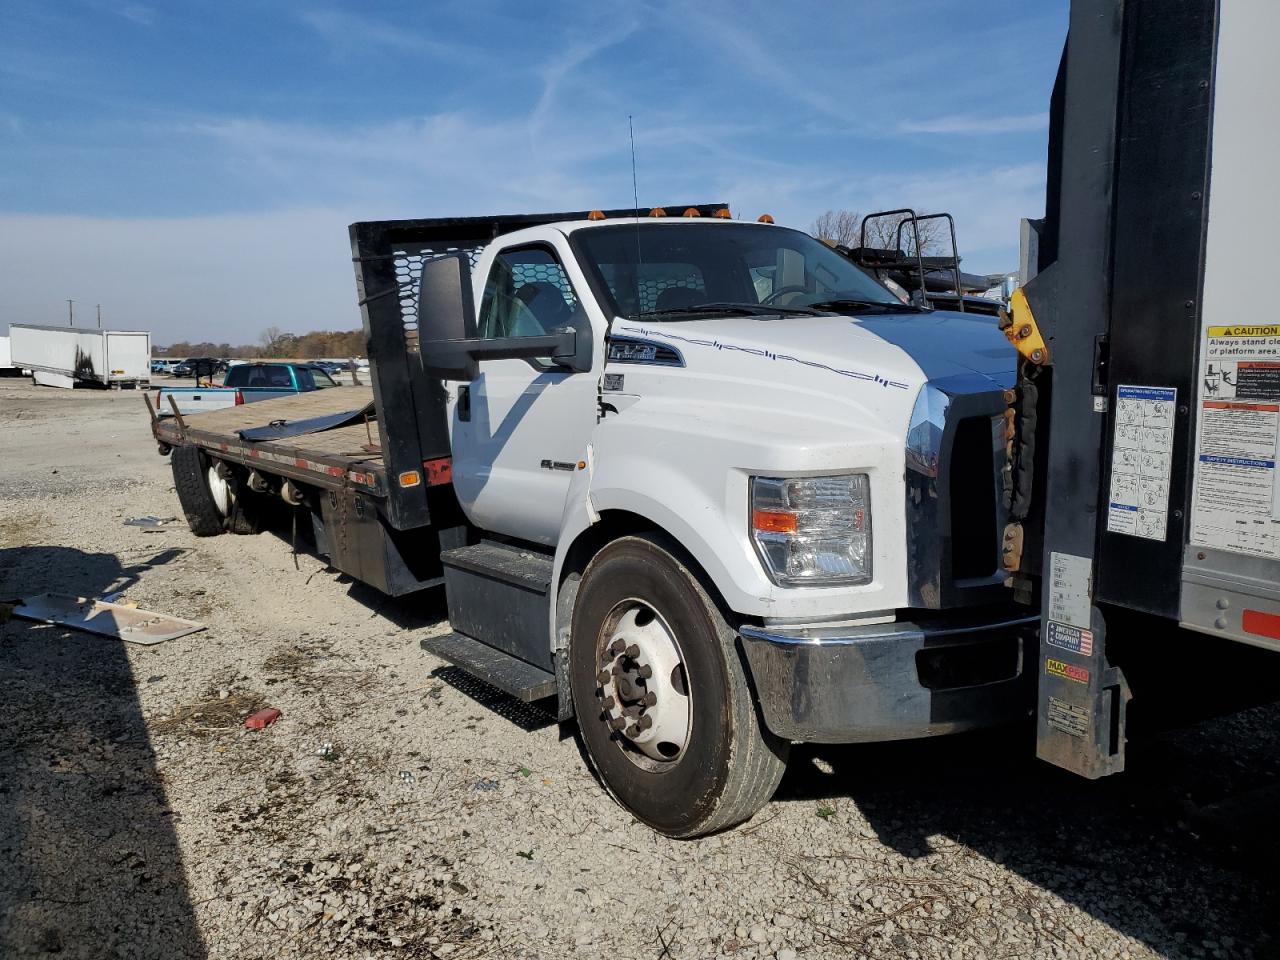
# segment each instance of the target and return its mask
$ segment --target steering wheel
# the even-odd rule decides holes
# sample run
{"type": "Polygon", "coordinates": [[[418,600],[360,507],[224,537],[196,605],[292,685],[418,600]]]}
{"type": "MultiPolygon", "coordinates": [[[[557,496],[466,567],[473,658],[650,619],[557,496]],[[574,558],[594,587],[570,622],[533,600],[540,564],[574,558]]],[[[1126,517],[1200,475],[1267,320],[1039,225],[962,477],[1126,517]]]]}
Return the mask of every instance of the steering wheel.
{"type": "Polygon", "coordinates": [[[774,291],[759,302],[765,305],[771,305],[775,304],[776,300],[783,295],[791,293],[808,293],[807,288],[801,284],[792,284],[780,288],[774,291]]]}

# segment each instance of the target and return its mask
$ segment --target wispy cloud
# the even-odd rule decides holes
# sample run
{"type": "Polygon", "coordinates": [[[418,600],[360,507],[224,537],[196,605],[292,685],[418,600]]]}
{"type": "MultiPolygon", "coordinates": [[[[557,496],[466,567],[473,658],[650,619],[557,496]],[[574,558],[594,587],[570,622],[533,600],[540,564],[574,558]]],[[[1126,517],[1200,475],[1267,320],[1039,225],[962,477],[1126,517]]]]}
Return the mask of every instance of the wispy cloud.
{"type": "Polygon", "coordinates": [[[314,31],[340,56],[348,56],[373,50],[394,51],[405,53],[424,54],[438,59],[455,60],[469,57],[472,52],[471,47],[455,42],[448,43],[427,37],[414,30],[371,17],[331,8],[317,8],[302,11],[299,15],[301,20],[314,31]]]}
{"type": "Polygon", "coordinates": [[[981,135],[1040,131],[1048,128],[1048,113],[1041,112],[1022,115],[989,116],[973,115],[954,115],[919,121],[903,121],[897,128],[901,133],[956,135],[981,135]]]}
{"type": "Polygon", "coordinates": [[[536,144],[555,106],[556,98],[571,73],[605,50],[623,41],[635,31],[638,23],[631,21],[620,25],[590,40],[573,43],[544,66],[541,72],[543,84],[542,92],[529,118],[528,128],[531,142],[536,144]]]}
{"type": "Polygon", "coordinates": [[[154,23],[155,11],[151,7],[138,3],[126,3],[113,8],[113,12],[126,19],[143,26],[150,26],[154,23]]]}

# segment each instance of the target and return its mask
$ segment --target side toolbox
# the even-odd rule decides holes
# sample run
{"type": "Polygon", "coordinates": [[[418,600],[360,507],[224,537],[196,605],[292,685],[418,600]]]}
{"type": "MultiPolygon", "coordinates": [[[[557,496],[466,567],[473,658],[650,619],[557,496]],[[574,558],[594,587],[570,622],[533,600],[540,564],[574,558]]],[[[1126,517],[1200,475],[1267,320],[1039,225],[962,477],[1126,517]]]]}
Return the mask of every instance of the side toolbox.
{"type": "Polygon", "coordinates": [[[452,633],[423,640],[421,646],[494,686],[526,702],[551,696],[557,693],[548,630],[548,597],[553,568],[552,555],[493,541],[447,550],[441,554],[452,633]]]}
{"type": "Polygon", "coordinates": [[[335,568],[392,596],[400,596],[444,583],[439,560],[437,533],[430,527],[402,531],[392,528],[378,510],[377,501],[363,494],[345,488],[321,493],[322,530],[317,530],[317,546],[335,568]]]}

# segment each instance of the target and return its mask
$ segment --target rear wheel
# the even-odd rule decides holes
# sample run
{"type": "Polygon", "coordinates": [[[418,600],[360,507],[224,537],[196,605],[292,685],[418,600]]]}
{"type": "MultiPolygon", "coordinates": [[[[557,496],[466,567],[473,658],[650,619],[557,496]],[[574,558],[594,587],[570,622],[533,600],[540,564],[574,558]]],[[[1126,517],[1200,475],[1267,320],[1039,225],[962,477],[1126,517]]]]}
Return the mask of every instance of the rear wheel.
{"type": "Polygon", "coordinates": [[[207,457],[197,446],[182,445],[172,448],[171,463],[176,491],[190,528],[196,536],[213,536],[228,530],[238,534],[256,533],[259,528],[261,510],[257,495],[242,485],[230,467],[207,457]]]}
{"type": "Polygon", "coordinates": [[[749,818],[770,799],[783,773],[789,744],[772,736],[760,723],[732,631],[700,582],[678,557],[678,548],[661,537],[623,537],[602,550],[585,570],[575,606],[570,653],[570,684],[579,727],[588,755],[609,792],[640,820],[666,835],[682,838],[698,836],[735,825],[749,818]]]}
{"type": "Polygon", "coordinates": [[[172,448],[171,465],[176,491],[191,531],[198,537],[212,536],[224,532],[224,516],[220,511],[207,479],[211,464],[209,460],[198,447],[183,444],[172,448]]]}

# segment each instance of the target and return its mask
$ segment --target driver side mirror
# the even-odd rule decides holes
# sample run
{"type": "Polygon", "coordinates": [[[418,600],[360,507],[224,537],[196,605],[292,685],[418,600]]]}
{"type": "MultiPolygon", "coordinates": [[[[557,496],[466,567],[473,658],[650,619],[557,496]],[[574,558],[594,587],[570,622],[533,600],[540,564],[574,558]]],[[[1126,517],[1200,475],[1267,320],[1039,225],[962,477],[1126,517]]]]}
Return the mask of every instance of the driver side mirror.
{"type": "Polygon", "coordinates": [[[452,351],[446,352],[438,349],[443,343],[467,341],[475,332],[475,312],[469,261],[466,255],[459,253],[440,257],[424,262],[421,272],[417,303],[421,363],[425,372],[446,379],[474,379],[476,372],[474,359],[452,351]]]}
{"type": "Polygon", "coordinates": [[[550,358],[558,365],[580,373],[591,369],[591,329],[585,318],[582,324],[586,329],[580,334],[573,326],[545,336],[476,338],[476,321],[469,262],[465,254],[450,254],[423,263],[417,306],[419,326],[420,361],[424,372],[447,380],[472,381],[479,375],[479,359],[550,358]]]}

